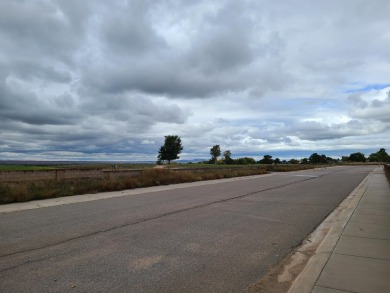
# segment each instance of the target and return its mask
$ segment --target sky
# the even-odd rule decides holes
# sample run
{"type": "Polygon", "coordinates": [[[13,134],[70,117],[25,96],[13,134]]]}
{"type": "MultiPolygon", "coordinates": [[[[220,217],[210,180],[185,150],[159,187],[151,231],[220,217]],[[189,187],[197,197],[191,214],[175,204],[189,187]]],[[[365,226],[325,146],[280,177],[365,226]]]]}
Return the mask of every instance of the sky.
{"type": "Polygon", "coordinates": [[[335,0],[321,1],[299,0],[216,1],[188,0],[114,0],[110,1],[48,0],[0,0],[0,160],[83,160],[154,161],[166,135],[180,135],[184,149],[180,156],[183,160],[210,159],[210,147],[219,144],[222,151],[230,150],[233,158],[247,156],[260,159],[267,154],[283,159],[307,157],[314,152],[337,158],[358,151],[368,155],[390,145],[390,0],[335,0]]]}

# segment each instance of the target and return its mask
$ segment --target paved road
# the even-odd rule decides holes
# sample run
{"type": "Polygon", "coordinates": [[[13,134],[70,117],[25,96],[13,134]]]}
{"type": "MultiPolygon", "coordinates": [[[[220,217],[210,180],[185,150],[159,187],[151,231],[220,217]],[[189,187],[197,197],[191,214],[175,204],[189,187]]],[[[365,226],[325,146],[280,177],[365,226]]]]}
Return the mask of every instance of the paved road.
{"type": "Polygon", "coordinates": [[[366,176],[373,168],[369,166],[357,167],[337,167],[301,172],[257,176],[242,180],[122,197],[9,213],[0,214],[0,292],[208,292],[240,292],[256,281],[304,239],[366,176]]]}

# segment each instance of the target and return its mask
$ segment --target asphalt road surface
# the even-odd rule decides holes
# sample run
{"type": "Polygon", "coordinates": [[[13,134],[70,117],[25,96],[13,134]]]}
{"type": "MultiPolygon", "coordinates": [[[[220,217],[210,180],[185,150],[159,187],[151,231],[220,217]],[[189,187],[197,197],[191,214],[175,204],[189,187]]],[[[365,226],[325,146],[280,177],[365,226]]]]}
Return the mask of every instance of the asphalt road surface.
{"type": "Polygon", "coordinates": [[[0,292],[241,292],[265,275],[267,271],[295,247],[322,222],[327,215],[360,183],[374,167],[368,166],[344,166],[309,171],[249,177],[244,180],[235,180],[228,182],[170,190],[17,212],[0,214],[0,292]]]}

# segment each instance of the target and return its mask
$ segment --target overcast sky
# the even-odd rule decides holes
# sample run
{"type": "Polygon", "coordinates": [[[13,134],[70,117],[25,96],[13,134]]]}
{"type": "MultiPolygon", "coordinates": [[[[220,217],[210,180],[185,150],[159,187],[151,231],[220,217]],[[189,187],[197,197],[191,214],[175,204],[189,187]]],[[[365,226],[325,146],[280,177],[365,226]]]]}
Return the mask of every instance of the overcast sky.
{"type": "Polygon", "coordinates": [[[300,158],[316,152],[335,157],[360,151],[368,155],[382,147],[390,149],[390,0],[330,0],[324,1],[300,0],[280,1],[272,0],[234,1],[164,0],[94,1],[66,0],[60,1],[0,0],[0,159],[53,160],[155,160],[165,135],[180,135],[184,148],[181,159],[209,158],[210,148],[218,143],[223,150],[230,150],[234,158],[248,156],[260,159],[267,153],[280,158],[300,158]]]}

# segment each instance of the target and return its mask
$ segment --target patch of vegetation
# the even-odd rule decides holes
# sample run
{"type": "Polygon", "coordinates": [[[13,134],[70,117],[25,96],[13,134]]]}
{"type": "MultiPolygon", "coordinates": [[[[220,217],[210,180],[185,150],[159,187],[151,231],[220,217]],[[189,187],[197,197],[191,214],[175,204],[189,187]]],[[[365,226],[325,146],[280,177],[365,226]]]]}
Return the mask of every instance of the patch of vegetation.
{"type": "Polygon", "coordinates": [[[29,164],[23,165],[25,164],[0,164],[0,171],[32,171],[53,170],[76,169],[90,170],[94,169],[105,170],[112,170],[115,165],[115,169],[120,169],[124,170],[133,169],[143,169],[152,168],[156,165],[152,164],[138,164],[118,163],[114,164],[110,163],[81,163],[79,164],[74,163],[70,164],[49,164],[45,165],[43,164],[39,165],[39,164],[35,165],[29,164]]]}
{"type": "Polygon", "coordinates": [[[53,170],[57,168],[47,166],[23,165],[10,165],[4,164],[6,165],[0,165],[0,171],[30,171],[49,170],[53,170]]]}
{"type": "Polygon", "coordinates": [[[177,163],[172,163],[169,165],[165,165],[165,168],[172,168],[174,169],[181,168],[188,169],[186,168],[195,169],[199,168],[204,169],[252,169],[250,168],[264,169],[265,167],[266,166],[258,165],[249,165],[231,164],[229,165],[221,163],[215,164],[213,163],[211,164],[207,162],[201,162],[197,163],[189,163],[185,164],[177,163]]]}
{"type": "Polygon", "coordinates": [[[118,191],[142,187],[146,187],[198,181],[244,176],[257,175],[266,173],[266,168],[245,168],[226,170],[213,170],[200,172],[180,171],[176,171],[169,169],[149,169],[144,170],[140,175],[117,178],[102,178],[55,180],[28,182],[30,181],[20,182],[0,182],[0,204],[35,200],[82,194],[112,191],[118,191]]]}
{"type": "Polygon", "coordinates": [[[266,165],[267,171],[276,172],[285,172],[296,171],[312,169],[319,167],[318,165],[304,164],[276,164],[272,165],[266,165]]]}

